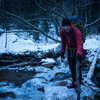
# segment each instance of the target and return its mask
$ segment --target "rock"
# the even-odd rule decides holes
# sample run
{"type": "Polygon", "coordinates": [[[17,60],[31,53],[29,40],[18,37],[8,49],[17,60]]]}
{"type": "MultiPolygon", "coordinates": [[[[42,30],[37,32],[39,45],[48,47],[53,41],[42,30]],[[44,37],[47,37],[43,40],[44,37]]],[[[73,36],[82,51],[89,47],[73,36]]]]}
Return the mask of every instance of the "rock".
{"type": "Polygon", "coordinates": [[[42,66],[44,66],[44,67],[52,69],[56,64],[56,61],[55,60],[51,58],[46,58],[48,59],[42,59],[41,64],[42,62],[42,66]]]}
{"type": "Polygon", "coordinates": [[[56,64],[50,63],[46,64],[48,63],[43,63],[42,66],[44,66],[44,67],[52,69],[55,65],[56,64]]]}
{"type": "Polygon", "coordinates": [[[44,92],[44,87],[40,87],[42,88],[37,88],[37,90],[40,90],[38,91],[44,92]]]}
{"type": "Polygon", "coordinates": [[[68,82],[67,80],[62,80],[57,82],[56,81],[55,86],[65,86],[69,83],[68,82]]]}
{"type": "Polygon", "coordinates": [[[69,89],[63,86],[55,86],[57,87],[53,86],[48,86],[50,87],[46,87],[45,93],[43,99],[44,100],[76,100],[76,93],[74,89],[69,89]]]}
{"type": "Polygon", "coordinates": [[[63,80],[68,78],[72,75],[68,72],[68,73],[61,72],[57,72],[57,74],[56,72],[53,80],[63,80]]]}
{"type": "Polygon", "coordinates": [[[16,96],[14,92],[10,91],[5,93],[0,92],[0,97],[3,98],[10,97],[15,98],[16,96]]]}
{"type": "Polygon", "coordinates": [[[66,79],[67,77],[66,78],[66,74],[67,73],[59,72],[55,74],[55,79],[59,79],[57,80],[62,79],[66,79]]]}

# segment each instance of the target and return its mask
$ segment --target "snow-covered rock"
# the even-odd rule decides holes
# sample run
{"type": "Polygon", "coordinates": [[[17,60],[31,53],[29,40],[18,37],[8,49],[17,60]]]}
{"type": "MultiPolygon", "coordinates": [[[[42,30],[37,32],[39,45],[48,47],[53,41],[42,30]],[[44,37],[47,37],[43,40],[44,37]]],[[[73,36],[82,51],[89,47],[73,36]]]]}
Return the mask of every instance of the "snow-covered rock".
{"type": "MultiPolygon", "coordinates": [[[[47,86],[49,87],[45,87],[45,93],[43,99],[44,100],[77,100],[77,94],[75,90],[76,89],[68,89],[67,87],[63,86],[55,86],[57,87],[53,86],[47,86]]],[[[87,100],[87,98],[90,100],[94,100],[94,92],[89,88],[82,85],[81,88],[82,92],[81,90],[81,100],[87,100]]]]}

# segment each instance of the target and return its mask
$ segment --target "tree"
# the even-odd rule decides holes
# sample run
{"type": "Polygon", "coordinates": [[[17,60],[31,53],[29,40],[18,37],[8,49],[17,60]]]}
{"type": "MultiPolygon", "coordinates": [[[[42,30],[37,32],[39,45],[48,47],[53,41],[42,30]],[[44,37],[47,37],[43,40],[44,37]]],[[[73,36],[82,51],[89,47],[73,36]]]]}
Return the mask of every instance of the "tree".
{"type": "MultiPolygon", "coordinates": [[[[35,39],[35,35],[38,40],[40,35],[37,33],[42,33],[44,35],[48,38],[53,39],[54,41],[58,40],[53,37],[52,38],[52,34],[53,33],[49,34],[49,24],[43,24],[44,29],[39,27],[40,23],[40,22],[44,23],[51,23],[56,27],[52,27],[56,30],[55,36],[56,34],[59,38],[60,33],[61,25],[62,18],[66,17],[70,18],[73,14],[78,14],[82,19],[85,24],[86,24],[87,28],[91,27],[90,23],[93,22],[98,19],[99,13],[99,9],[97,10],[96,10],[98,6],[99,1],[95,0],[96,1],[92,0],[66,0],[68,1],[62,0],[21,0],[18,2],[17,2],[18,0],[0,0],[0,9],[1,7],[0,14],[0,21],[4,27],[6,27],[4,26],[10,27],[10,24],[13,23],[13,26],[20,27],[21,27],[21,29],[29,31],[33,31],[31,33],[32,35],[34,30],[35,32],[36,30],[36,34],[33,35],[35,39]],[[17,17],[17,22],[16,20],[17,17]]],[[[98,25],[98,29],[100,25],[99,26],[99,22],[98,25]]],[[[98,22],[100,20],[96,21],[98,22]]]]}

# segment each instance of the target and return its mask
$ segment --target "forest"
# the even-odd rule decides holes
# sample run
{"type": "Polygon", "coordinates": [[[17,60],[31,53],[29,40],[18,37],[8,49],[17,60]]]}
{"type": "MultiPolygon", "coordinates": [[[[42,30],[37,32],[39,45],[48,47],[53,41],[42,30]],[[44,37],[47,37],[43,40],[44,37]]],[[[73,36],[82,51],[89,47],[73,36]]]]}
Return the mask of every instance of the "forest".
{"type": "MultiPolygon", "coordinates": [[[[0,100],[100,100],[100,0],[0,0],[0,100]],[[67,85],[73,82],[73,77],[68,58],[68,54],[67,45],[65,46],[66,48],[63,60],[62,59],[62,42],[61,38],[62,20],[66,18],[70,19],[75,15],[79,16],[83,24],[86,34],[85,41],[82,46],[82,49],[86,50],[86,57],[83,61],[81,65],[82,77],[82,83],[80,86],[78,74],[80,63],[77,59],[77,53],[75,53],[75,65],[77,68],[75,69],[77,78],[76,79],[76,85],[77,87],[69,89],[67,85]]],[[[71,49],[72,54],[69,52],[71,58],[73,53],[71,49]]],[[[74,42],[78,45],[76,38],[74,42]]],[[[77,49],[82,50],[76,46],[77,49]]],[[[73,63],[73,61],[70,62],[73,63]]]]}
{"type": "MultiPolygon", "coordinates": [[[[0,0],[0,23],[1,21],[0,27],[7,31],[9,31],[11,28],[21,30],[19,29],[23,29],[23,31],[29,31],[29,33],[33,35],[34,39],[39,39],[39,33],[43,34],[47,38],[49,38],[55,41],[60,41],[57,39],[52,37],[52,34],[58,35],[56,36],[59,37],[61,26],[61,24],[62,18],[66,17],[71,18],[71,16],[76,14],[80,16],[85,25],[87,32],[87,33],[91,33],[91,31],[94,31],[94,33],[100,32],[100,22],[99,24],[100,18],[99,19],[100,13],[99,14],[100,5],[100,1],[98,0],[66,0],[29,0],[0,0]],[[53,24],[56,32],[54,33],[50,33],[50,35],[49,36],[50,24],[53,24]]],[[[1,33],[3,33],[2,31],[1,33]]]]}

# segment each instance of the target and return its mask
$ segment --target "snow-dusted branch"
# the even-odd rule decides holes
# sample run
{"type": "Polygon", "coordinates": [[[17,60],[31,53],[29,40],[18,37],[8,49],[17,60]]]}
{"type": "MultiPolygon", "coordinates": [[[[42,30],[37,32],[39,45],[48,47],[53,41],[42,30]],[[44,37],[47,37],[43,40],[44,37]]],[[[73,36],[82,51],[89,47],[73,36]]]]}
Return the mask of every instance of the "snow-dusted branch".
{"type": "Polygon", "coordinates": [[[88,27],[93,25],[99,21],[100,21],[100,18],[99,18],[93,22],[89,24],[86,24],[85,27],[88,27]]]}
{"type": "Polygon", "coordinates": [[[23,19],[21,17],[14,14],[6,11],[4,10],[0,10],[2,12],[6,14],[16,18],[25,23],[26,24],[30,25],[32,28],[38,31],[43,31],[43,30],[38,28],[34,26],[30,23],[23,19]]]}
{"type": "Polygon", "coordinates": [[[54,10],[61,4],[59,3],[53,8],[51,9],[54,10]]]}
{"type": "Polygon", "coordinates": [[[90,67],[89,71],[87,75],[87,79],[91,79],[94,72],[96,62],[98,55],[100,51],[100,49],[98,49],[96,53],[93,61],[90,67]]]}
{"type": "Polygon", "coordinates": [[[16,63],[9,65],[8,65],[3,68],[8,68],[15,67],[24,66],[33,64],[33,60],[31,60],[27,62],[16,63]]]}
{"type": "Polygon", "coordinates": [[[93,3],[84,4],[86,5],[81,5],[81,7],[85,7],[91,5],[98,3],[99,2],[91,2],[93,3]]]}
{"type": "Polygon", "coordinates": [[[37,0],[34,0],[37,6],[42,10],[47,12],[47,9],[46,9],[42,7],[38,4],[37,0]]]}
{"type": "Polygon", "coordinates": [[[52,12],[62,18],[64,18],[64,16],[60,13],[56,11],[53,10],[52,12]]]}
{"type": "MultiPolygon", "coordinates": [[[[62,18],[64,18],[64,16],[58,12],[54,10],[50,10],[49,12],[55,14],[62,18]]],[[[33,0],[35,1],[37,6],[42,10],[46,12],[48,12],[48,11],[49,10],[45,9],[38,4],[37,0],[33,0]]]]}
{"type": "Polygon", "coordinates": [[[54,18],[52,18],[53,21],[56,28],[56,33],[59,37],[58,26],[59,26],[54,18]]]}
{"type": "Polygon", "coordinates": [[[63,18],[64,16],[67,17],[67,16],[64,9],[63,8],[62,6],[61,8],[61,4],[56,2],[55,0],[54,1],[54,2],[57,6],[54,8],[52,9],[54,10],[58,7],[61,9],[64,14],[65,15],[61,17],[63,18]]]}
{"type": "Polygon", "coordinates": [[[32,30],[19,30],[21,31],[17,30],[15,31],[1,31],[0,33],[8,33],[21,32],[38,32],[40,31],[32,30]]]}
{"type": "Polygon", "coordinates": [[[36,27],[30,23],[26,21],[20,17],[12,13],[8,12],[4,10],[1,10],[0,8],[0,11],[6,14],[16,18],[28,25],[30,25],[34,30],[42,32],[40,33],[47,37],[57,42],[60,42],[60,40],[57,40],[46,34],[45,35],[45,31],[36,27]]]}
{"type": "Polygon", "coordinates": [[[42,20],[50,20],[46,18],[33,18],[35,19],[27,20],[25,20],[30,22],[31,21],[42,20]]]}

